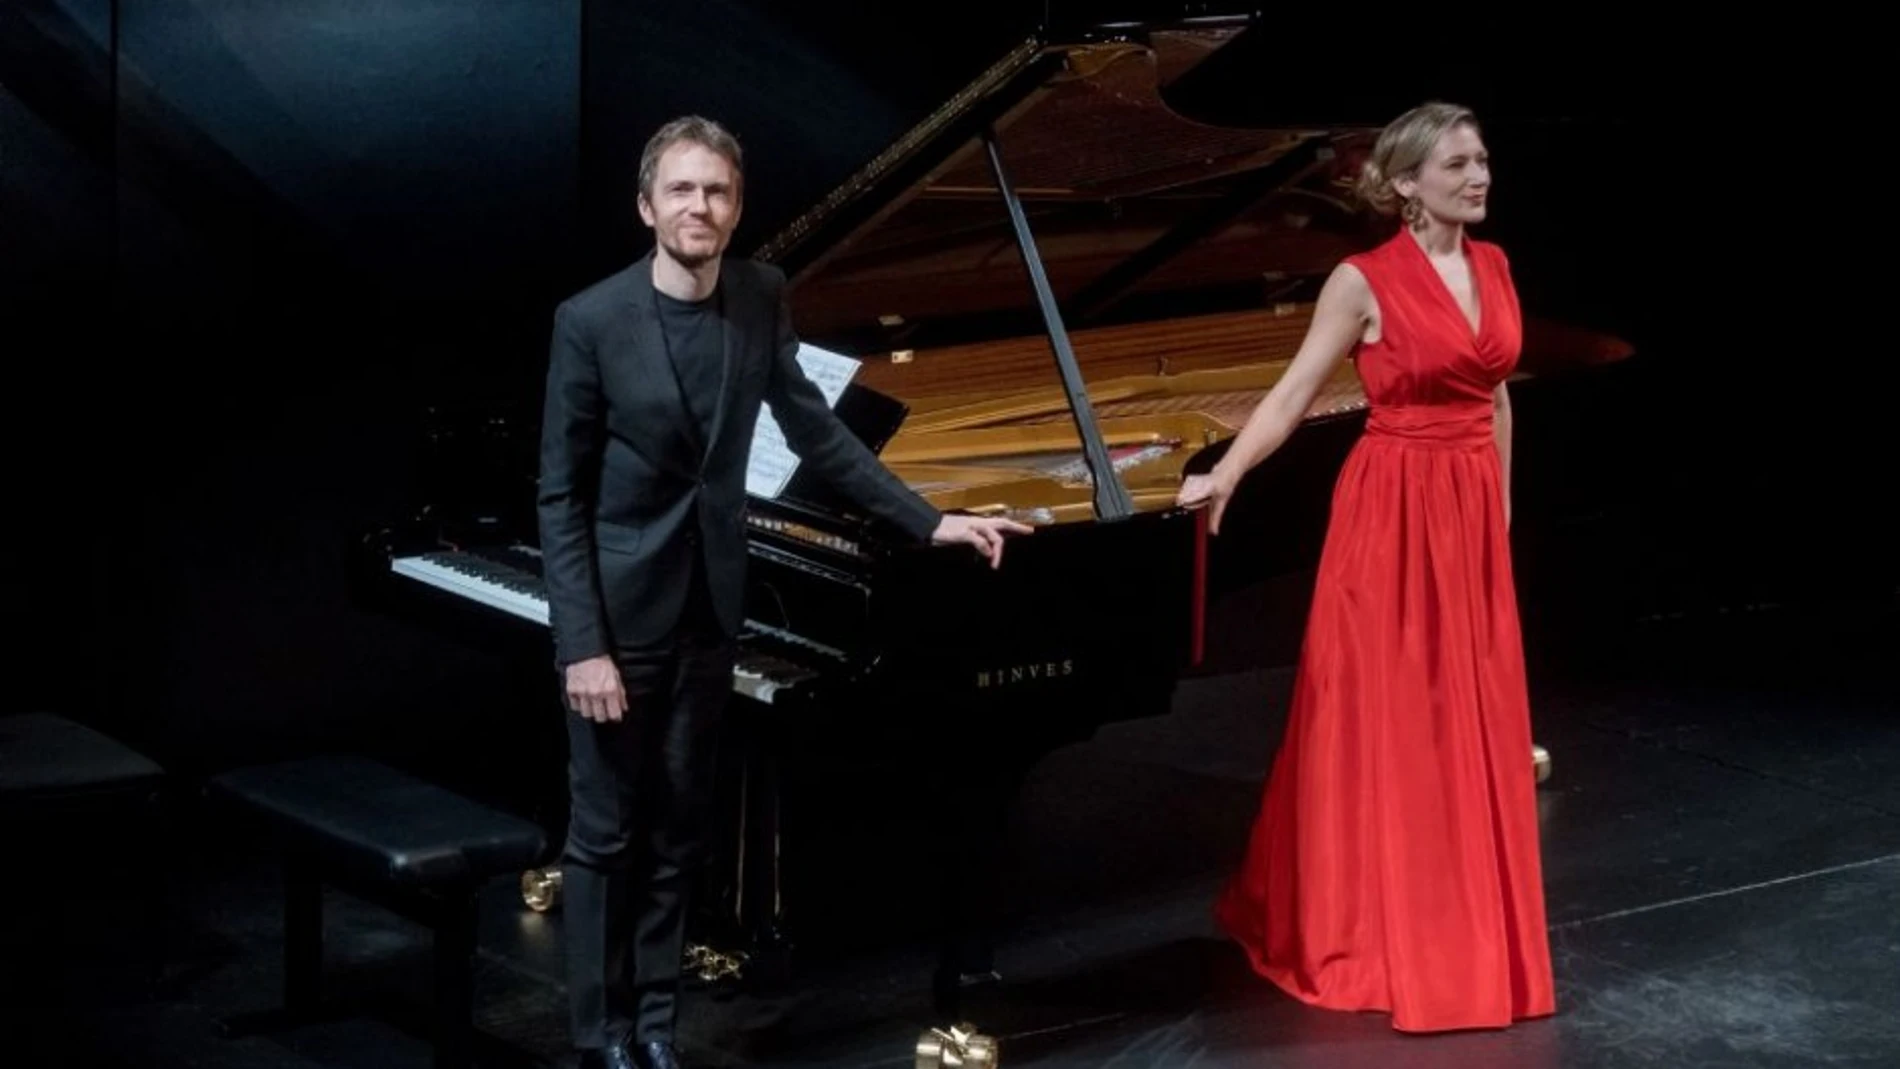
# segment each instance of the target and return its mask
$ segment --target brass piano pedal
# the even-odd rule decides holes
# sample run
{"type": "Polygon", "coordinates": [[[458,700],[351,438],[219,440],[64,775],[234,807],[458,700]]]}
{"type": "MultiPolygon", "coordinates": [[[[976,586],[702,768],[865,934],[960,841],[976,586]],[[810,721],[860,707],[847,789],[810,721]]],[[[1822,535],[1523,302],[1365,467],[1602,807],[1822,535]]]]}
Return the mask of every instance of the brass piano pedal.
{"type": "Polygon", "coordinates": [[[1551,772],[1551,758],[1547,749],[1539,745],[1533,744],[1532,751],[1535,782],[1541,784],[1549,779],[1551,772]]]}
{"type": "Polygon", "coordinates": [[[915,1069],[994,1069],[1000,1064],[997,1040],[978,1032],[974,1024],[965,1022],[945,1028],[930,1028],[919,1037],[915,1049],[915,1069]]]}
{"type": "Polygon", "coordinates": [[[530,869],[521,874],[521,890],[524,902],[532,911],[544,913],[558,905],[563,881],[562,869],[558,866],[530,869]]]}

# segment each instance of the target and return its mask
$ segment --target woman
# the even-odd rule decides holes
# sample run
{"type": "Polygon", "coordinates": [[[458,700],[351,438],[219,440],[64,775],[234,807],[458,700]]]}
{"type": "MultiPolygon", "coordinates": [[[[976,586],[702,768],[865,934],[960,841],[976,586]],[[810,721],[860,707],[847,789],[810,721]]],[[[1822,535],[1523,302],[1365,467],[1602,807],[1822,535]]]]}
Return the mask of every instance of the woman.
{"type": "Polygon", "coordinates": [[[1397,1030],[1415,1032],[1494,1027],[1554,1012],[1524,668],[1508,543],[1510,410],[1505,381],[1520,356],[1521,319],[1508,262],[1498,246],[1468,237],[1465,228],[1484,219],[1491,174],[1478,125],[1468,110],[1435,102],[1410,111],[1384,129],[1361,175],[1360,192],[1375,208],[1405,220],[1394,238],[1339,265],[1323,286],[1307,336],[1291,365],[1210,473],[1185,480],[1179,503],[1208,509],[1213,532],[1240,478],[1286,440],[1340,360],[1352,355],[1371,404],[1368,423],[1338,476],[1288,723],[1242,865],[1219,898],[1216,916],[1261,974],[1301,1001],[1331,1009],[1387,1011],[1397,1030]]]}

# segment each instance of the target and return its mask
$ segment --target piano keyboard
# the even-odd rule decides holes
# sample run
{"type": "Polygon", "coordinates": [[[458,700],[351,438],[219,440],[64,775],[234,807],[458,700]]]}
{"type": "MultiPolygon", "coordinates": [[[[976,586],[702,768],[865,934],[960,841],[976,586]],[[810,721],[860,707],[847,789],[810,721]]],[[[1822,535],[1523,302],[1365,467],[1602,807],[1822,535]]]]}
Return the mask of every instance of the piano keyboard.
{"type": "Polygon", "coordinates": [[[543,591],[538,551],[527,547],[511,547],[501,550],[477,551],[446,551],[393,559],[392,570],[396,573],[545,626],[549,624],[549,610],[543,591]]]}
{"type": "MultiPolygon", "coordinates": [[[[549,621],[539,550],[524,545],[489,549],[442,551],[392,559],[391,570],[396,574],[546,627],[549,621]]],[[[779,692],[789,690],[822,674],[805,661],[833,662],[842,667],[847,659],[843,652],[790,632],[747,619],[733,673],[733,691],[770,705],[779,692]],[[774,654],[774,646],[794,656],[774,654]]]]}

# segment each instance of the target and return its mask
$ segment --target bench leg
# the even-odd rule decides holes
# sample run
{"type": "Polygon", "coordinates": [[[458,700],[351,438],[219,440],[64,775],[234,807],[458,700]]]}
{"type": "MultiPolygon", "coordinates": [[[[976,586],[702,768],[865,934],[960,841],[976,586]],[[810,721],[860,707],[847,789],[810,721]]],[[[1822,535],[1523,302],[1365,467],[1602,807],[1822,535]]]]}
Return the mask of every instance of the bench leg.
{"type": "Polygon", "coordinates": [[[173,837],[168,802],[164,789],[155,789],[143,802],[140,824],[144,833],[133,849],[138,865],[146,877],[141,904],[142,918],[145,928],[144,948],[149,990],[156,994],[162,991],[164,976],[171,947],[166,928],[170,900],[172,873],[168,860],[173,837]]]}
{"type": "MultiPolygon", "coordinates": [[[[483,1065],[525,1068],[539,1063],[501,1040],[476,1031],[474,1020],[473,975],[478,936],[479,886],[416,897],[379,897],[375,899],[431,929],[433,945],[434,1000],[428,1024],[405,1012],[395,1024],[434,1043],[434,1069],[471,1069],[479,1056],[483,1065]]],[[[323,884],[313,866],[301,859],[292,859],[286,866],[285,894],[284,1003],[281,1008],[238,1014],[219,1022],[225,1037],[253,1035],[354,1016],[350,1000],[323,1003],[320,989],[323,932],[322,903],[323,884]]]]}
{"type": "Polygon", "coordinates": [[[443,900],[433,931],[433,957],[435,978],[435,1069],[466,1069],[473,1064],[474,1044],[473,1011],[473,966],[477,937],[477,899],[473,891],[465,895],[452,895],[443,900]]]}
{"type": "Polygon", "coordinates": [[[283,964],[283,996],[282,1007],[236,1014],[220,1020],[220,1032],[228,1038],[264,1034],[344,1016],[342,1006],[323,1006],[321,994],[323,923],[322,906],[323,884],[313,864],[295,856],[286,860],[284,871],[283,964]]]}
{"type": "Polygon", "coordinates": [[[293,1017],[315,1012],[321,1001],[322,942],[323,938],[322,900],[322,884],[308,864],[299,859],[291,859],[286,868],[284,935],[284,1009],[293,1017]]]}

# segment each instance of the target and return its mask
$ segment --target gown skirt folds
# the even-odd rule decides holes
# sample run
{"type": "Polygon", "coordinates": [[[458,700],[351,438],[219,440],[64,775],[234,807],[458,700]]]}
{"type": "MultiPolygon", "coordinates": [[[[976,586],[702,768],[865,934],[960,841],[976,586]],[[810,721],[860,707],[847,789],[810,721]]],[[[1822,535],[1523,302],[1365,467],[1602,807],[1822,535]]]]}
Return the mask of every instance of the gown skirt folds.
{"type": "Polygon", "coordinates": [[[1496,1027],[1555,1012],[1546,923],[1527,693],[1494,417],[1494,390],[1516,366],[1522,325],[1508,263],[1497,246],[1467,238],[1466,248],[1481,308],[1475,329],[1415,239],[1403,231],[1381,247],[1349,259],[1366,277],[1380,308],[1380,338],[1360,346],[1355,357],[1370,406],[1367,424],[1337,479],[1288,721],[1239,870],[1221,892],[1215,916],[1260,974],[1298,1000],[1324,1008],[1387,1012],[1397,1030],[1423,1032],[1496,1027]]]}

